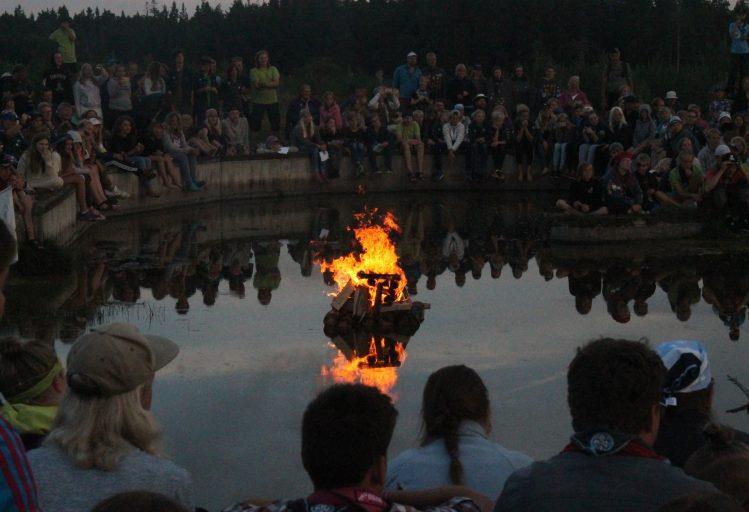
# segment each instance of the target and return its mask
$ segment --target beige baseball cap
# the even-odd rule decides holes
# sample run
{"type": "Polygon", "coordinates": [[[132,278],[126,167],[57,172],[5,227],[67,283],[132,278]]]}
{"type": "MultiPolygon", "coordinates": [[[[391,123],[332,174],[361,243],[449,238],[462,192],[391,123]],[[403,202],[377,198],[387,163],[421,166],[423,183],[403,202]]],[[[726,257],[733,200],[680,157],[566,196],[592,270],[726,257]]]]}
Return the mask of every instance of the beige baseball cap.
{"type": "Polygon", "coordinates": [[[163,337],[143,335],[134,325],[125,323],[114,323],[91,331],[78,339],[72,346],[67,359],[67,378],[69,387],[80,396],[104,398],[126,393],[149,381],[157,371],[165,366],[178,355],[179,349],[175,342],[163,337]]]}

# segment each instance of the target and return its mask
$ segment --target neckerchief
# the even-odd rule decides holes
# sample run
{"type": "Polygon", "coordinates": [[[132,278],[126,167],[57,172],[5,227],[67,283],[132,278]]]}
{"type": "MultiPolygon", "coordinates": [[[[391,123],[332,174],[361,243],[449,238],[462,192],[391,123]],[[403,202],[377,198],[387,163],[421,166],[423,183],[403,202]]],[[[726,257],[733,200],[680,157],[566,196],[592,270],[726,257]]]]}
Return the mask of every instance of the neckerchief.
{"type": "Polygon", "coordinates": [[[654,459],[664,461],[668,459],[659,455],[635,436],[598,429],[576,433],[571,437],[571,442],[563,449],[562,453],[576,452],[595,457],[600,457],[618,455],[654,459]]]}
{"type": "Polygon", "coordinates": [[[318,491],[309,496],[307,501],[312,504],[324,504],[331,505],[337,508],[347,506],[367,512],[383,512],[389,509],[390,505],[378,495],[370,491],[363,489],[350,487],[331,490],[318,491]]]}

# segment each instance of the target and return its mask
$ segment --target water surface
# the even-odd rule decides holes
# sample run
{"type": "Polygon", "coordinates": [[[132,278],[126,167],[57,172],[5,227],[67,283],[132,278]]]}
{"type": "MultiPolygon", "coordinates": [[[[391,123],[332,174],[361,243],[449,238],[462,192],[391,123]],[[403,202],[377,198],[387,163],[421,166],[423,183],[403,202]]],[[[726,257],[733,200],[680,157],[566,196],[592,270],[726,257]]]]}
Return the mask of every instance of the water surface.
{"type": "Polygon", "coordinates": [[[698,339],[707,343],[717,384],[716,411],[734,426],[749,431],[749,415],[724,416],[720,411],[743,404],[745,398],[724,379],[728,373],[749,384],[746,340],[730,341],[729,332],[743,329],[749,286],[746,255],[740,246],[728,253],[711,243],[690,242],[581,248],[549,245],[535,239],[531,218],[552,205],[552,197],[432,195],[428,196],[334,198],[272,203],[233,204],[114,220],[101,225],[76,244],[73,271],[57,279],[15,279],[9,291],[9,310],[0,332],[48,338],[64,357],[71,341],[91,326],[114,321],[131,321],[144,331],[176,339],[182,349],[177,360],[161,372],[156,381],[154,410],[164,428],[169,455],[193,474],[199,503],[213,510],[247,497],[295,497],[311,490],[300,461],[300,420],[305,405],[325,383],[319,373],[337,355],[322,331],[322,319],[330,308],[330,289],[313,260],[315,255],[332,258],[346,251],[352,238],[345,228],[365,205],[391,210],[405,227],[400,252],[416,299],[432,304],[419,331],[410,341],[394,392],[400,415],[391,455],[418,443],[420,395],[428,374],[445,365],[464,363],[476,369],[487,383],[492,397],[494,439],[539,459],[555,454],[565,445],[570,429],[565,394],[565,371],[577,345],[597,336],[648,338],[654,343],[674,339],[698,339]],[[327,243],[317,240],[327,231],[327,243]]]}

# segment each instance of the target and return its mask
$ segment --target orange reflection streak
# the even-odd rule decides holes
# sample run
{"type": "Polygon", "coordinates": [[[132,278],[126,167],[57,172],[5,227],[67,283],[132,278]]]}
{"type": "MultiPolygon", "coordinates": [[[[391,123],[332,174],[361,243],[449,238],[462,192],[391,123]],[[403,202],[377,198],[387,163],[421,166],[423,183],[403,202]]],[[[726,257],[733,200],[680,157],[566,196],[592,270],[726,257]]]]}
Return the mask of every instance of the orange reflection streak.
{"type": "Polygon", "coordinates": [[[377,210],[373,209],[361,214],[354,215],[358,225],[352,229],[362,250],[334,260],[330,263],[322,262],[321,267],[322,272],[331,271],[339,293],[349,282],[357,286],[366,286],[369,291],[369,302],[374,305],[376,293],[376,287],[368,284],[367,280],[359,277],[359,272],[383,274],[396,274],[400,276],[395,295],[396,303],[407,299],[404,293],[407,284],[405,274],[398,264],[398,257],[395,244],[389,239],[392,233],[400,234],[401,229],[392,214],[388,212],[383,216],[377,216],[377,210]],[[375,224],[379,220],[380,224],[375,224]]]}
{"type": "MultiPolygon", "coordinates": [[[[329,379],[336,383],[359,383],[377,388],[383,393],[395,398],[393,391],[398,379],[397,367],[369,367],[368,356],[356,357],[350,361],[339,350],[331,365],[322,367],[321,374],[324,379],[329,379]]],[[[395,349],[398,354],[400,363],[404,362],[406,358],[406,353],[401,343],[397,343],[395,349]]],[[[370,355],[377,355],[373,337],[370,346],[370,355]]]]}

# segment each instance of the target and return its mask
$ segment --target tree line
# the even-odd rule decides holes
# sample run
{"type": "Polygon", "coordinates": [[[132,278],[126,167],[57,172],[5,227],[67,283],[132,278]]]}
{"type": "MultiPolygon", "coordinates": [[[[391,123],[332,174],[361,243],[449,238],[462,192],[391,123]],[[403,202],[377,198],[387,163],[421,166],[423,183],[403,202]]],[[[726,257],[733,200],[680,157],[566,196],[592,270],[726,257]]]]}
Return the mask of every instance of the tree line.
{"type": "MultiPolygon", "coordinates": [[[[679,79],[689,81],[698,69],[700,74],[723,73],[728,61],[727,27],[731,8],[727,0],[270,0],[263,3],[235,0],[228,8],[201,3],[192,14],[175,2],[165,5],[149,0],[143,13],[129,15],[91,8],[71,15],[78,36],[79,62],[170,60],[173,50],[181,47],[192,62],[206,54],[223,63],[237,54],[250,63],[255,50],[269,49],[274,64],[287,74],[319,59],[329,59],[341,70],[371,74],[382,69],[387,77],[394,67],[404,62],[406,51],[435,51],[448,71],[458,62],[479,63],[489,68],[498,64],[508,68],[522,62],[532,71],[538,71],[549,62],[578,73],[600,67],[607,47],[620,46],[624,57],[637,70],[666,79],[674,76],[679,59],[679,79]]],[[[20,7],[0,15],[0,62],[5,69],[18,62],[38,67],[47,62],[54,45],[46,38],[57,27],[59,15],[68,14],[65,7],[28,14],[20,7]]],[[[701,76],[705,85],[712,78],[701,76]]]]}

